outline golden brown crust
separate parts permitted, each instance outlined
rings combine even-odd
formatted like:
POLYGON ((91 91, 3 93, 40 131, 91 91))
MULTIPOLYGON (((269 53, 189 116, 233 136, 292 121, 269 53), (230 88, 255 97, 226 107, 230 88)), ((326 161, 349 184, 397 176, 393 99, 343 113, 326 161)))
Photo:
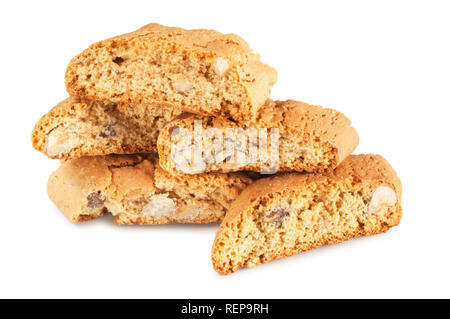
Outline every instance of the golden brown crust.
POLYGON ((66 215, 73 222, 82 221, 97 217, 109 212, 116 217, 115 221, 119 224, 165 224, 174 222, 183 223, 207 223, 220 221, 223 217, 230 204, 252 180, 243 174, 202 174, 189 179, 179 178, 173 178, 157 166, 155 156, 142 154, 140 155, 115 155, 82 157, 64 162, 49 178, 47 190, 50 198, 66 215), (163 209, 168 209, 167 214, 162 214, 163 209))
POLYGON ((259 127, 277 127, 280 131, 280 135, 287 134, 292 135, 307 136, 318 139, 322 142, 333 146, 337 152, 337 158, 333 168, 338 165, 355 149, 359 142, 359 137, 356 130, 351 125, 351 121, 342 113, 336 110, 315 105, 310 105, 300 101, 290 100, 267 103, 258 113, 256 120, 250 124, 259 127))
MULTIPOLYGON (((158 138, 158 150, 160 157, 160 165, 174 175, 184 173, 177 169, 171 158, 172 144, 171 138, 173 128, 181 127, 193 130, 195 120, 202 120, 203 129, 212 128, 224 129, 229 128, 265 128, 270 129, 275 128, 279 130, 280 137, 279 144, 279 164, 278 171, 321 172, 335 168, 355 149, 359 142, 359 138, 349 119, 343 114, 335 110, 291 100, 285 101, 269 101, 259 110, 254 119, 237 123, 224 118, 214 117, 203 117, 192 114, 185 114, 181 117, 174 119, 163 128, 158 138)), ((260 162, 248 164, 244 166, 230 166, 223 161, 220 165, 208 164, 204 172, 226 172, 244 170, 260 172, 266 165, 260 162)))
POLYGON ((351 155, 334 171, 323 174, 304 174, 292 173, 261 179, 248 186, 232 204, 228 212, 217 231, 212 251, 212 259, 215 270, 222 274, 229 274, 241 267, 250 266, 278 259, 321 246, 341 242, 357 236, 363 236, 383 232, 399 223, 402 215, 401 204, 401 182, 394 170, 386 160, 379 155, 351 155), (262 201, 271 200, 277 198, 287 198, 290 193, 302 194, 310 191, 317 193, 316 189, 325 188, 335 189, 337 185, 346 185, 350 189, 362 189, 371 194, 376 188, 383 185, 391 187, 396 192, 397 201, 394 206, 389 208, 386 216, 371 216, 372 220, 368 221, 366 225, 362 223, 356 228, 345 229, 335 236, 331 235, 324 241, 315 241, 287 249, 269 257, 261 257, 259 262, 251 264, 240 264, 231 266, 231 262, 226 266, 227 261, 223 260, 224 256, 221 252, 224 243, 231 242, 236 236, 236 225, 242 225, 254 217, 254 213, 262 201))
POLYGON ((32 143, 34 148, 51 158, 67 159, 84 156, 115 154, 149 153, 156 152, 156 143, 159 130, 170 120, 178 116, 181 112, 166 105, 135 105, 68 98, 60 102, 37 122, 32 133, 32 143))
POLYGON ((213 30, 187 30, 180 28, 163 26, 158 24, 149 24, 135 31, 95 43, 70 61, 66 74, 66 87, 71 96, 87 97, 96 100, 106 100, 125 103, 148 104, 166 102, 184 110, 205 114, 228 115, 238 118, 251 117, 269 96, 270 88, 277 81, 277 73, 273 68, 259 61, 259 56, 253 53, 246 42, 236 34, 222 34, 213 30), (167 66, 156 81, 147 81, 151 70, 144 71, 144 67, 167 66), (198 69, 197 78, 204 77, 204 81, 196 83, 194 78, 185 83, 187 75, 192 68, 198 69), (219 77, 216 81, 212 79, 217 59, 223 59, 224 69, 218 71, 219 77), (181 81, 182 93, 176 94, 176 81, 181 81), (227 90, 219 93, 218 85, 226 83, 227 90), (105 59, 97 66, 90 68, 97 58, 105 59), (108 77, 107 84, 102 86, 99 80, 108 77), (192 90, 192 94, 187 94, 182 87, 192 90), (137 82, 143 84, 137 92, 137 82), (237 101, 230 103, 230 95, 237 101), (157 56, 149 59, 152 54, 157 56), (85 66, 89 71, 85 72, 85 66))
POLYGON ((175 38, 177 43, 182 46, 191 51, 200 52, 207 54, 215 54, 222 57, 227 56, 238 58, 246 54, 250 54, 251 50, 247 43, 240 37, 234 34, 223 34, 214 30, 204 29, 188 30, 181 28, 164 26, 156 23, 152 23, 144 26, 135 31, 116 36, 92 45, 92 47, 105 45, 105 41, 116 41, 118 40, 134 44, 138 47, 146 48, 154 43, 156 45, 162 42, 171 41, 175 38))
POLYGON ((355 182, 368 181, 376 182, 379 184, 385 184, 391 186, 396 192, 399 199, 401 199, 402 191, 401 182, 395 171, 385 158, 377 154, 365 154, 363 155, 353 155, 348 157, 333 173, 333 178, 337 180, 348 178, 352 178, 355 182))

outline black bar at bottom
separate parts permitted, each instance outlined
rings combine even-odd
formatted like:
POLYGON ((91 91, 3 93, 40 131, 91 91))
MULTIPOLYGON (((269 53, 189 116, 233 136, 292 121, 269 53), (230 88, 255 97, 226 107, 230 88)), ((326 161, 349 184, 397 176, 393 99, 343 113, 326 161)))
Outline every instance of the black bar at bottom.
POLYGON ((144 315, 149 318, 280 318, 303 318, 311 315, 311 309, 319 318, 327 314, 365 317, 366 315, 360 312, 361 307, 366 310, 366 314, 384 317, 388 312, 391 316, 395 309, 400 310, 406 307, 389 307, 395 305, 406 306, 411 311, 425 309, 427 313, 437 310, 437 306, 450 304, 449 300, 319 300, 269 299, 258 300, 254 299, 237 300, 231 299, 199 299, 183 300, 179 299, 171 300, 78 300, 0 300, 0 307, 4 312, 8 306, 14 310, 15 317, 23 312, 29 313, 31 312, 48 314, 52 312, 56 312, 59 307, 65 310, 64 315, 79 315, 84 317, 94 315, 96 311, 104 317, 108 313, 125 316, 130 319, 134 312, 140 316, 144 315))

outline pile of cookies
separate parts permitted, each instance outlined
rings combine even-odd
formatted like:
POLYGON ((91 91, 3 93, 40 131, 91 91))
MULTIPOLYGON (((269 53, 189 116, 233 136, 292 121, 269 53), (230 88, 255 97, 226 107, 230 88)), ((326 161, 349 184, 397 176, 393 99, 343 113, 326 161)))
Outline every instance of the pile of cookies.
POLYGON ((48 196, 72 222, 84 221, 111 213, 118 224, 220 223, 212 249, 213 269, 223 274, 288 256, 324 245, 340 242, 354 237, 380 233, 399 223, 401 218, 401 183, 392 167, 380 155, 351 155, 358 143, 358 135, 345 115, 337 111, 296 101, 274 101, 270 99, 270 90, 277 80, 277 71, 262 62, 243 39, 233 34, 224 34, 211 30, 189 30, 152 24, 133 32, 95 43, 71 60, 66 73, 66 86, 70 97, 57 105, 39 120, 32 133, 33 147, 51 158, 61 159, 61 166, 49 177, 48 196))

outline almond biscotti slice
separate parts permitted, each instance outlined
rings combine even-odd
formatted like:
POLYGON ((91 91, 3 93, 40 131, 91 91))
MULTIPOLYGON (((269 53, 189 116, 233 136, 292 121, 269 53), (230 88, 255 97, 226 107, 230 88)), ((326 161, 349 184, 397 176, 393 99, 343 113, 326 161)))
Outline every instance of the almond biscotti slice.
POLYGON ((92 45, 71 61, 66 71, 66 87, 71 96, 87 97, 92 99, 126 103, 147 104, 166 102, 189 111, 197 113, 229 116, 238 119, 251 117, 269 97, 270 89, 276 82, 277 76, 275 69, 259 61, 259 55, 253 53, 246 42, 235 34, 224 34, 211 30, 188 30, 156 24, 149 24, 133 32, 102 41, 92 45))
POLYGON ((68 98, 60 103, 38 121, 32 133, 32 141, 34 148, 51 158, 58 158, 65 159, 89 155, 148 153, 156 152, 156 143, 159 132, 167 122, 179 115, 182 111, 163 104, 157 105, 128 104, 96 101, 73 98, 68 98))
POLYGON ((381 233, 398 224, 402 216, 401 201, 401 183, 394 170, 385 159, 378 155, 350 155, 335 171, 324 174, 289 174, 261 179, 246 188, 231 206, 216 235, 212 250, 212 260, 214 269, 221 274, 229 274, 243 267, 250 267, 322 246, 341 242, 355 237, 381 233))
POLYGON ((73 222, 77 222, 91 219, 110 212, 115 218, 115 222, 119 224, 164 224, 176 222, 181 223, 203 223, 218 222, 223 218, 231 203, 246 186, 252 182, 250 178, 242 174, 203 174, 187 178, 179 178, 173 177, 158 167, 157 162, 151 155, 109 155, 84 157, 66 161, 50 176, 47 188, 49 197, 56 205, 73 222))
POLYGON ((321 172, 334 168, 348 156, 358 145, 358 134, 345 115, 337 111, 292 100, 286 101, 268 101, 264 107, 259 110, 254 120, 240 123, 217 117, 200 117, 196 115, 183 115, 167 124, 162 130, 158 138, 158 149, 161 167, 174 175, 181 174, 194 174, 202 172, 228 172, 242 170, 270 173, 278 171, 321 172))

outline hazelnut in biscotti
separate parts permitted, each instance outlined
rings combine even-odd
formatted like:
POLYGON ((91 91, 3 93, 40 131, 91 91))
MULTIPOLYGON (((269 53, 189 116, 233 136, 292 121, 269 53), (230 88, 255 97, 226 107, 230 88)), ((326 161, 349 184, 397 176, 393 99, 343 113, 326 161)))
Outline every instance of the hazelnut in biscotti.
POLYGON ((247 187, 232 204, 229 211, 217 231, 212 250, 212 260, 214 269, 221 274, 229 274, 243 267, 250 267, 285 257, 322 246, 341 242, 355 237, 381 233, 398 224, 402 216, 401 201, 401 183, 394 170, 385 159, 378 155, 350 155, 335 171, 324 174, 300 174, 294 173, 261 179, 247 187))
POLYGON ((208 223, 220 221, 224 216, 231 203, 247 185, 251 183, 252 179, 240 173, 221 174, 202 174, 188 178, 176 178, 168 174, 159 167, 154 157, 150 155, 110 155, 82 157, 66 161, 50 176, 47 188, 49 197, 64 214, 73 222, 85 221, 109 213, 115 216, 115 222, 119 224, 152 224, 185 223, 208 223))
POLYGON ((269 97, 270 89, 277 81, 277 73, 273 68, 261 62, 258 55, 253 52, 242 38, 233 34, 224 34, 211 30, 188 30, 156 24, 149 24, 133 32, 102 41, 92 45, 70 61, 66 74, 66 87, 71 96, 86 97, 92 99, 135 104, 170 103, 175 107, 196 113, 227 116, 237 119, 250 118, 269 97))
POLYGON ((250 121, 237 122, 218 117, 204 117, 184 114, 170 122, 162 129, 157 142, 161 167, 173 175, 182 174, 194 174, 202 172, 227 172, 243 170, 267 173, 273 173, 278 171, 321 172, 336 168, 358 145, 358 134, 345 115, 337 111, 296 101, 269 101, 256 113, 256 117, 250 121))
POLYGON ((165 124, 182 112, 164 104, 156 105, 130 104, 84 100, 69 98, 60 103, 38 121, 34 128, 32 135, 33 147, 51 158, 58 158, 65 159, 83 156, 115 154, 150 153, 156 152, 156 145, 158 134, 165 124))

